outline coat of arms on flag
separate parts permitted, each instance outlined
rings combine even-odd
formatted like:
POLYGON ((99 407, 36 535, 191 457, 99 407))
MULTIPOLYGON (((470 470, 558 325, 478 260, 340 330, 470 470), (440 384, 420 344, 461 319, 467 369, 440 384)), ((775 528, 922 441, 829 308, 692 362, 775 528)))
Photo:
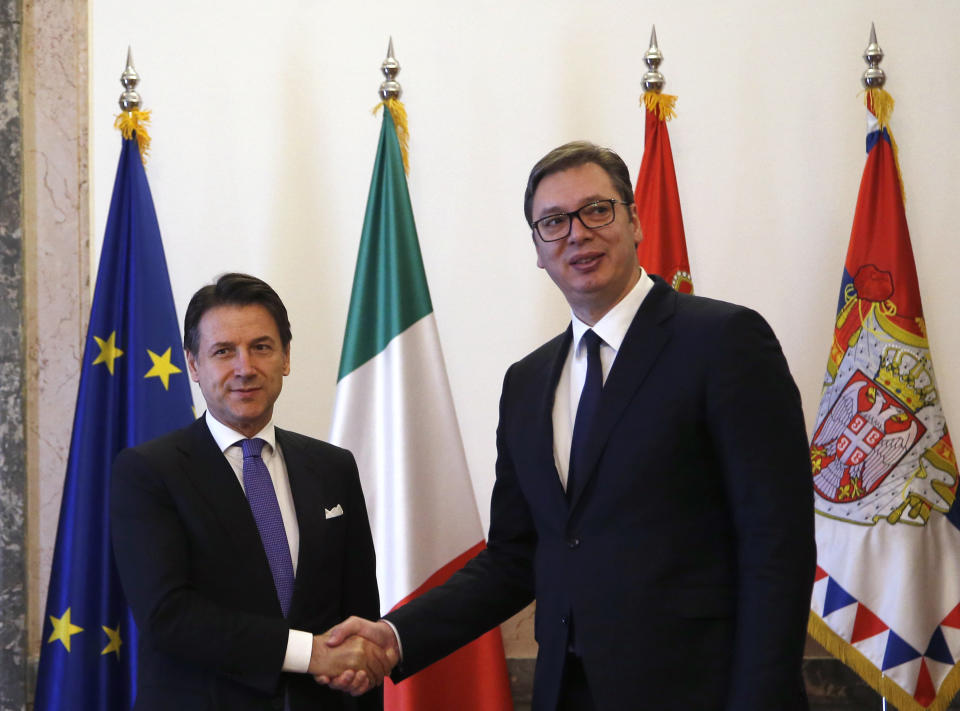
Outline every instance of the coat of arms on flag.
POLYGON ((837 319, 827 378, 811 446, 817 509, 823 514, 848 522, 872 525, 884 518, 889 523, 926 524, 932 512, 947 513, 954 500, 958 486, 956 462, 939 400, 921 313, 904 312, 896 298, 895 275, 868 263, 858 268, 854 279, 845 286, 843 300, 837 319))
POLYGON ((864 75, 868 121, 867 154, 842 281, 822 396, 811 440, 811 458, 815 496, 818 565, 811 605, 810 634, 903 711, 943 711, 960 688, 960 506, 955 505, 958 483, 957 463, 939 398, 905 212, 896 148, 888 123, 894 100, 881 88, 885 77, 877 65, 883 55, 873 32, 864 57, 871 66, 864 75))

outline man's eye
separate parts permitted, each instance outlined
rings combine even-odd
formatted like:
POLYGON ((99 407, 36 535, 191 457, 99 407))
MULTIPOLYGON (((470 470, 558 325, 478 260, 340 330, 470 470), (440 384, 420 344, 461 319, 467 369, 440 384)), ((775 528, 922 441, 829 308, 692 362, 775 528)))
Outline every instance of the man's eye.
POLYGON ((590 204, 581 209, 586 216, 593 217, 604 217, 609 215, 611 208, 610 204, 605 202, 601 203, 600 202, 590 204))
POLYGON ((556 228, 564 224, 567 218, 566 215, 558 214, 545 217, 541 221, 541 225, 546 228, 551 229, 556 228))

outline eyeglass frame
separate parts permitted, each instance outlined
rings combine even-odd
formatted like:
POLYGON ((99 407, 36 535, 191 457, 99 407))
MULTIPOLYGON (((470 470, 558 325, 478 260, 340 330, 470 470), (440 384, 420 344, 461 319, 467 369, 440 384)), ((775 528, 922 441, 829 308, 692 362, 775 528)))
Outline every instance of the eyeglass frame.
POLYGON ((568 238, 572 232, 573 218, 576 217, 586 229, 593 230, 600 229, 614 223, 616 218, 616 212, 615 208, 617 204, 627 207, 634 204, 634 200, 628 202, 615 198, 594 200, 583 205, 575 211, 552 213, 541 217, 531 223, 531 227, 541 241, 548 244, 568 238), (580 211, 597 204, 611 202, 612 213, 612 217, 610 221, 601 225, 591 226, 587 224, 580 215, 580 211), (540 231, 539 224, 546 219, 558 217, 559 216, 564 216, 568 218, 568 230, 564 235, 550 239, 545 238, 540 231))

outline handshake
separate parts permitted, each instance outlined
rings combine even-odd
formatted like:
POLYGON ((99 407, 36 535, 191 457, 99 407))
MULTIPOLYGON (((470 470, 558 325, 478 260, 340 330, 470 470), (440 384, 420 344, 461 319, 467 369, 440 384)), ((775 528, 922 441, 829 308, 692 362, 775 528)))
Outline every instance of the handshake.
POLYGON ((384 678, 399 661, 399 644, 392 628, 385 621, 374 622, 353 616, 322 634, 314 636, 310 663, 308 671, 318 683, 327 685, 334 689, 357 696, 381 684, 384 678))

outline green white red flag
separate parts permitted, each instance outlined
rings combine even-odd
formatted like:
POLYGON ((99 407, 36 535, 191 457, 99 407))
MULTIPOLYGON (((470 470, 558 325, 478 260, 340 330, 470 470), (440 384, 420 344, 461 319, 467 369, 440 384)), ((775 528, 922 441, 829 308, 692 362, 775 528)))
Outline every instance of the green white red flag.
MULTIPOLYGON (((330 441, 352 450, 357 460, 374 536, 382 611, 389 611, 444 581, 485 546, 484 539, 446 373, 416 231, 395 123, 405 129, 405 113, 397 100, 387 100, 362 233, 342 354, 330 441)), ((385 681, 386 711, 503 711, 513 708, 499 627, 398 685, 385 681)))

